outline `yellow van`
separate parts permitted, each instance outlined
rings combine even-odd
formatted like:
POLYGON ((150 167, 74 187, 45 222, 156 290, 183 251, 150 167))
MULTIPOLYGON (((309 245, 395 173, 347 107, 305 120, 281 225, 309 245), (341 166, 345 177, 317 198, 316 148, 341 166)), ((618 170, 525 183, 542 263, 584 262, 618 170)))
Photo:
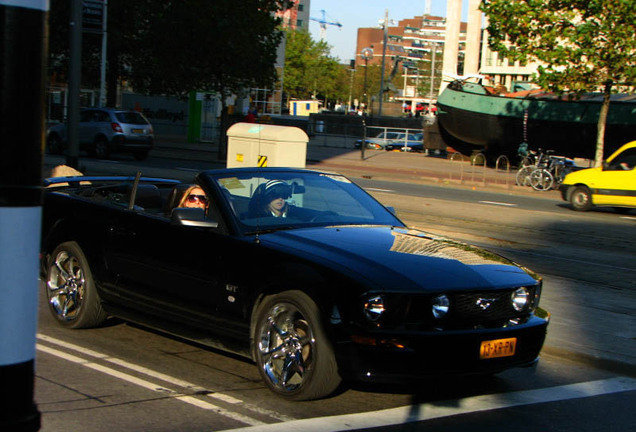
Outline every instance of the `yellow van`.
POLYGON ((604 162, 603 166, 576 171, 567 175, 560 186, 561 195, 564 200, 570 202, 575 210, 586 211, 596 206, 606 206, 626 208, 636 208, 636 140, 622 146, 604 162))

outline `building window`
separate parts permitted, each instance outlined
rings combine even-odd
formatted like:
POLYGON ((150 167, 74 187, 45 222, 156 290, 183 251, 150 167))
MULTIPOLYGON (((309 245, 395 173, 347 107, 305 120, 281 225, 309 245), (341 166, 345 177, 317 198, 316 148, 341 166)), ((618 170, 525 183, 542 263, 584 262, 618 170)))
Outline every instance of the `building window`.
POLYGON ((302 28, 303 26, 303 20, 297 20, 296 23, 297 27, 298 27, 302 28))

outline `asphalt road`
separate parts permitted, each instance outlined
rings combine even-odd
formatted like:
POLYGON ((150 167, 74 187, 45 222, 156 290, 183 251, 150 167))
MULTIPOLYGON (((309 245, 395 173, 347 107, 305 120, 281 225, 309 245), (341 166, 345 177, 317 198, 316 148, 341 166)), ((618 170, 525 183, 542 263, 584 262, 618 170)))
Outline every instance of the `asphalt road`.
MULTIPOLYGON (((619 431, 634 430, 636 423, 633 407, 636 400, 636 222, 634 213, 624 215, 611 212, 575 213, 556 200, 437 186, 414 185, 358 178, 354 179, 386 205, 394 206, 399 216, 409 225, 493 249, 545 275, 542 305, 553 314, 541 361, 535 368, 510 370, 495 377, 433 380, 396 387, 347 384, 333 398, 307 403, 290 403, 272 396, 262 384, 252 363, 117 321, 101 329, 71 332, 56 325, 41 301, 36 372, 36 400, 43 415, 43 431, 216 431, 241 428, 252 431, 411 430, 619 431)), ((89 173, 130 173, 132 168, 126 159, 107 162, 85 161, 89 173)), ((202 167, 189 163, 169 170, 188 181, 202 167)), ((149 161, 143 173, 159 176, 166 168, 149 161)))

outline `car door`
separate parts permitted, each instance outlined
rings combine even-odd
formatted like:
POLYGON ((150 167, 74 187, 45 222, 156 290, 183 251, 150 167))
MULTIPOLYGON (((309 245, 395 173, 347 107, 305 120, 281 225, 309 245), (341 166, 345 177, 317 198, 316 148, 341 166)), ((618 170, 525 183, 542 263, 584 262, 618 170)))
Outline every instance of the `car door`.
POLYGON ((92 138, 94 135, 93 131, 94 127, 94 118, 96 114, 96 110, 87 109, 82 111, 80 115, 79 129, 79 133, 78 135, 80 144, 92 144, 92 138))
POLYGON ((107 250, 107 262, 111 270, 116 273, 118 294, 124 307, 198 328, 204 328, 237 338, 244 338, 250 328, 244 321, 245 294, 230 283, 231 267, 245 257, 240 253, 244 242, 227 234, 224 228, 203 228, 174 224, 165 214, 152 214, 141 211, 128 210, 120 213, 116 220, 112 221, 111 236, 107 250))
POLYGON ((626 149, 608 161, 607 166, 602 170, 594 183, 590 185, 594 191, 593 200, 594 204, 599 205, 627 206, 636 207, 636 147, 626 149))

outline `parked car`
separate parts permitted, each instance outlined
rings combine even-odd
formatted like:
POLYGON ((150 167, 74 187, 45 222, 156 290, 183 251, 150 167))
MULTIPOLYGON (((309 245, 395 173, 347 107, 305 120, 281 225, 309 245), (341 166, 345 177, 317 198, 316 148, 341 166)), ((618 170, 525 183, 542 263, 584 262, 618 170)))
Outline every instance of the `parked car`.
MULTIPOLYGON (((384 131, 373 137, 366 137, 366 148, 373 149, 384 149, 387 144, 392 142, 399 137, 403 133, 396 131, 384 131)), ((354 144, 355 148, 360 148, 362 144, 363 139, 359 139, 354 144)))
POLYGON ((275 394, 294 401, 327 397, 346 379, 374 382, 395 382, 444 374, 490 374, 536 363, 545 338, 550 315, 538 306, 543 282, 538 275, 494 253, 406 227, 394 214, 346 177, 332 173, 286 168, 244 168, 204 171, 194 181, 206 194, 183 200, 191 185, 170 180, 136 177, 63 177, 47 180, 43 206, 42 238, 42 271, 50 311, 60 325, 73 329, 100 326, 110 315, 253 359, 264 382, 275 394), (180 202, 207 203, 207 208, 186 208, 180 202))
POLYGON ((385 145, 385 150, 391 151, 420 152, 424 150, 423 139, 423 133, 410 134, 402 133, 391 142, 385 145))
MULTIPOLYGON (((132 153, 137 160, 144 160, 154 145, 154 134, 152 125, 142 113, 135 111, 110 108, 88 108, 81 110, 78 135, 80 150, 87 150, 92 156, 102 159, 107 159, 111 153, 123 152, 132 153)), ((60 123, 49 128, 47 135, 47 152, 54 154, 62 154, 68 145, 68 133, 66 123, 60 123)))
POLYGON ((605 161, 602 166, 575 171, 566 175, 560 186, 561 195, 563 200, 570 202, 574 209, 580 211, 587 211, 596 206, 615 207, 622 209, 627 208, 636 208, 636 140, 622 146, 605 161))

